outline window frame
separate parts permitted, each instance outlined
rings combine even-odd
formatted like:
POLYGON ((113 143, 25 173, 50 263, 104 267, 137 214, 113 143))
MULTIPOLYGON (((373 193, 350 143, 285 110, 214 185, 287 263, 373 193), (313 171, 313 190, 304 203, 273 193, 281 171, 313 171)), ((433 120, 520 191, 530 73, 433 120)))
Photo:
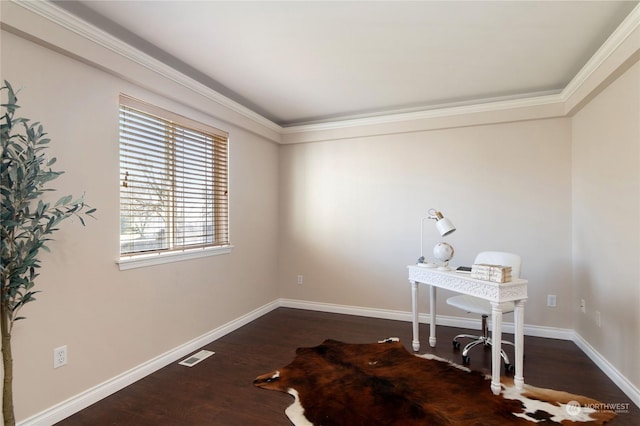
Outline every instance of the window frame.
MULTIPOLYGON (((212 219, 212 229, 196 236, 207 240, 207 235, 211 235, 211 243, 187 243, 185 236, 181 244, 177 244, 178 238, 167 238, 167 246, 160 248, 152 248, 147 251, 142 250, 135 252, 122 252, 122 227, 119 234, 119 257, 116 262, 122 270, 229 253, 234 249, 230 242, 229 209, 229 198, 228 194, 229 174, 228 160, 229 140, 228 133, 209 125, 204 124, 145 102, 124 94, 120 94, 118 111, 119 129, 119 220, 130 220, 133 216, 123 215, 123 210, 127 208, 127 204, 123 204, 123 196, 122 187, 127 185, 123 179, 123 173, 129 176, 122 160, 132 159, 122 153, 133 147, 132 142, 123 140, 123 110, 130 109, 162 122, 169 128, 206 135, 203 139, 211 137, 212 162, 210 171, 214 174, 211 178, 211 194, 206 199, 206 204, 212 203, 210 214, 202 215, 201 219, 212 219), (219 176, 218 167, 223 170, 219 176)), ((169 210, 170 221, 164 220, 164 225, 158 228, 167 230, 166 234, 171 234, 175 228, 175 218, 181 214, 170 201, 163 205, 169 210)), ((176 195, 175 190, 177 179, 169 169, 162 177, 162 182, 169 183, 171 196, 172 200, 176 195)), ((166 140, 167 150, 176 151, 176 141, 171 137, 166 140)), ((144 183, 145 179, 143 178, 137 182, 144 183)), ((184 226, 184 219, 178 222, 184 226)), ((171 162, 177 157, 170 157, 171 162)))

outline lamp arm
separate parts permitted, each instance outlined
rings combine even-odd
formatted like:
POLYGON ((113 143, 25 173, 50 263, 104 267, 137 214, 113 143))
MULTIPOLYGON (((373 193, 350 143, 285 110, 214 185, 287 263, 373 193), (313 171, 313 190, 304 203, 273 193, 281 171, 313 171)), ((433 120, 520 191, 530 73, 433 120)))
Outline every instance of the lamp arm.
POLYGON ((421 220, 421 234, 420 257, 419 261, 421 260, 423 263, 425 259, 424 256, 424 226, 425 220, 428 220, 432 218, 430 217, 423 217, 421 220))
POLYGON ((420 258, 424 260, 424 255, 423 251, 424 239, 423 235, 424 231, 424 224, 425 218, 422 218, 421 221, 421 235, 420 254, 420 258))

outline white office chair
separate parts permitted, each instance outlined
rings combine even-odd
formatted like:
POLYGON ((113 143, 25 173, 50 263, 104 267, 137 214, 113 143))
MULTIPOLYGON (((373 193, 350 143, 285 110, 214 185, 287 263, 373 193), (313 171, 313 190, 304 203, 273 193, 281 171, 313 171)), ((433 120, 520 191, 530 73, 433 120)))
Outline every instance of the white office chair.
MULTIPOLYGON (((465 334, 457 335, 453 340, 454 349, 460 349, 460 343, 458 339, 465 338, 469 338, 473 340, 465 346, 462 353, 462 363, 468 366, 470 359, 468 355, 469 350, 478 345, 489 346, 493 343, 489 335, 487 319, 492 313, 492 307, 490 302, 473 296, 465 295, 457 295, 447 299, 447 304, 455 307, 470 313, 480 314, 482 317, 482 336, 465 334)), ((512 278, 519 278, 521 266, 521 257, 516 254, 502 252, 488 251, 479 253, 475 259, 474 264, 492 264, 506 266, 512 267, 512 278)), ((512 372, 514 368, 504 350, 502 350, 501 355, 504 362, 506 371, 512 372)), ((513 302, 507 302, 501 305, 503 313, 509 313, 514 311, 514 306, 513 302)), ((513 346, 513 342, 503 341, 501 343, 513 346)))

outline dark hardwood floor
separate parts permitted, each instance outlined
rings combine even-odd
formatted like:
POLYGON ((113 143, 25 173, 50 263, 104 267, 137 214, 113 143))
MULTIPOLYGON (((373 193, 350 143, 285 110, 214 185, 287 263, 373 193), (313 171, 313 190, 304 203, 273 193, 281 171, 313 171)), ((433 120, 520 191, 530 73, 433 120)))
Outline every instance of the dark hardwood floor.
MULTIPOLYGON (((411 324, 407 322, 280 308, 204 347, 217 353, 191 369, 174 363, 58 423, 62 426, 87 425, 185 425, 291 425, 283 410, 294 401, 288 394, 256 388, 252 384, 253 378, 288 364, 294 357, 296 348, 314 346, 329 338, 351 343, 372 343, 387 337, 399 337, 410 351, 411 345, 411 324)), ((591 397, 605 403, 629 403, 629 413, 620 413, 613 425, 640 425, 640 411, 574 343, 560 340, 525 337, 525 381, 531 385, 562 390, 591 397)), ((467 330, 438 326, 438 344, 436 349, 428 346, 428 325, 421 325, 421 353, 431 353, 460 363, 460 352, 454 351, 450 342, 454 335, 467 330)), ((471 354, 470 368, 490 372, 490 351, 475 347, 471 354)), ((505 335, 510 341, 512 336, 505 335)))

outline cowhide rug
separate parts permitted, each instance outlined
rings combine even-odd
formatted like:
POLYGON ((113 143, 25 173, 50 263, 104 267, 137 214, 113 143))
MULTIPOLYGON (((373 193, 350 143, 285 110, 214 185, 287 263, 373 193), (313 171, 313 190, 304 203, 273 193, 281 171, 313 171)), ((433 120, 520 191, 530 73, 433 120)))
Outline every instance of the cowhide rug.
POLYGON ((488 376, 433 356, 416 356, 407 351, 397 339, 388 339, 382 342, 371 344, 348 344, 333 340, 326 340, 321 345, 310 348, 297 348, 294 361, 279 370, 258 376, 254 381, 254 386, 290 393, 296 401, 284 411, 295 425, 486 425, 512 425, 540 422, 548 424, 571 424, 575 421, 601 425, 615 417, 614 413, 596 411, 590 407, 599 406, 597 401, 577 395, 525 385, 524 389, 516 390, 512 380, 502 377, 502 395, 494 395, 490 389, 488 376))

